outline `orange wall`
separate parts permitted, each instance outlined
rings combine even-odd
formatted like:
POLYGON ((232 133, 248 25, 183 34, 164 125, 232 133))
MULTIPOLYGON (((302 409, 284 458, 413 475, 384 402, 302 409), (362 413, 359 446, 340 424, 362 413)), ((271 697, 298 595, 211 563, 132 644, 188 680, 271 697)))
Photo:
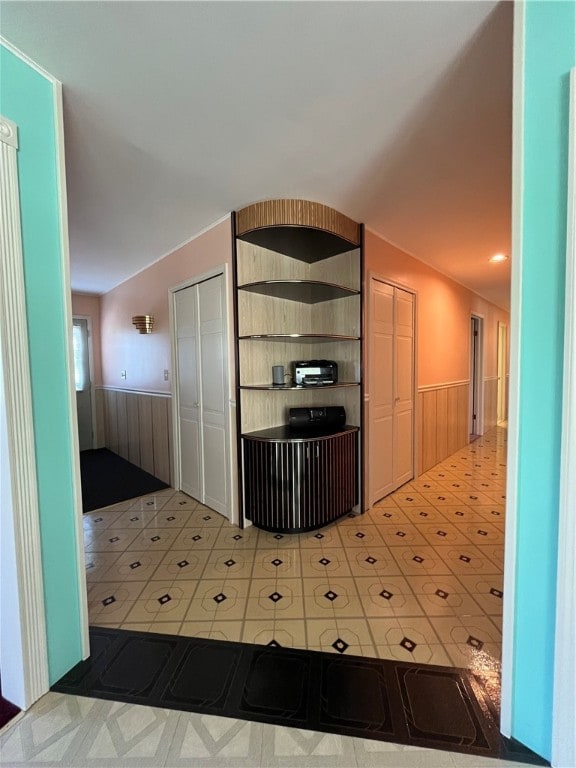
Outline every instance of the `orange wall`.
POLYGON ((509 314, 449 278, 390 244, 375 233, 366 228, 365 237, 365 270, 417 291, 418 387, 430 386, 470 379, 469 361, 470 315, 474 313, 484 318, 484 378, 496 377, 497 373, 497 329, 499 320, 509 326, 509 314))
POLYGON ((231 225, 227 219, 105 294, 101 300, 101 332, 103 341, 102 360, 103 385, 112 387, 157 392, 171 392, 171 350, 169 328, 168 289, 231 261, 231 225), (149 335, 139 335, 130 319, 137 314, 152 314, 155 320, 153 333, 149 335), (164 369, 169 370, 169 381, 164 380, 164 369), (121 378, 121 370, 126 370, 126 379, 121 378))
POLYGON ((73 315, 77 315, 90 317, 92 322, 92 346, 94 370, 93 371, 93 385, 97 386, 102 384, 101 332, 100 328, 101 306, 100 296, 76 293, 72 293, 72 311, 73 315))

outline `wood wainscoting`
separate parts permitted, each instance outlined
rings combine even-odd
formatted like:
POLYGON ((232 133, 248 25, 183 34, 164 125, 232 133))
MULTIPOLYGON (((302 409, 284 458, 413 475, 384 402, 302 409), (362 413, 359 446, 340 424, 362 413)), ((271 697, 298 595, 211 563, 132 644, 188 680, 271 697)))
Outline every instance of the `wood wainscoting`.
POLYGON ((469 400, 470 384, 468 380, 427 387, 418 388, 418 473, 422 474, 450 455, 469 443, 469 400))
POLYGON ((171 395, 124 390, 103 387, 97 390, 97 425, 103 436, 102 442, 105 447, 166 483, 173 484, 172 425, 171 395))
POLYGON ((490 377, 484 379, 484 405, 483 412, 484 416, 483 423, 483 433, 497 425, 498 409, 498 377, 490 377))

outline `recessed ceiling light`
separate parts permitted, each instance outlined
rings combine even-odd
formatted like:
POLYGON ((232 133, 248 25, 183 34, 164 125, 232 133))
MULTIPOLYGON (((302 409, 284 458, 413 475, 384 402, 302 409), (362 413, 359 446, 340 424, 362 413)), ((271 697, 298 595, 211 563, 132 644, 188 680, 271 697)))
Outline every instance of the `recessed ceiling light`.
POLYGON ((501 262, 506 261, 508 257, 504 254, 500 253, 494 255, 490 258, 490 262, 501 262))

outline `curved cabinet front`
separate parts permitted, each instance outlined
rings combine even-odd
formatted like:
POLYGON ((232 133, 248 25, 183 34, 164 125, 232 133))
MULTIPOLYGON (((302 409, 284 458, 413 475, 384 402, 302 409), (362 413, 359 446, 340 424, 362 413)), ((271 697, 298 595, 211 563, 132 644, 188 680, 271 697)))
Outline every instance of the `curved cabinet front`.
POLYGON ((358 427, 348 427, 334 434, 297 437, 263 437, 264 432, 273 435, 274 429, 242 436, 244 473, 244 509, 246 517, 256 526, 269 531, 284 533, 295 533, 313 530, 332 522, 351 510, 358 502, 358 427))

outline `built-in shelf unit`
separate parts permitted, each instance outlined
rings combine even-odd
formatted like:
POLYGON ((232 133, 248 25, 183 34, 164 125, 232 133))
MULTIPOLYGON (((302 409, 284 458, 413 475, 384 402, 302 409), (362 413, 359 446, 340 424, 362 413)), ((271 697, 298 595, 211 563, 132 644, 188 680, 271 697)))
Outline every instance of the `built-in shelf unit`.
POLYGON ((302 200, 272 200, 248 206, 233 215, 235 263, 235 303, 238 425, 241 499, 245 519, 272 531, 299 531, 322 526, 360 504, 362 403, 362 226, 327 206, 302 200), (289 408, 319 408, 325 406, 343 406, 346 411, 346 426, 339 429, 317 429, 296 433, 288 428, 289 408), (295 386, 292 377, 292 362, 318 359, 338 362, 338 383, 316 387, 295 386), (276 365, 285 366, 285 385, 272 384, 272 367, 276 365))

